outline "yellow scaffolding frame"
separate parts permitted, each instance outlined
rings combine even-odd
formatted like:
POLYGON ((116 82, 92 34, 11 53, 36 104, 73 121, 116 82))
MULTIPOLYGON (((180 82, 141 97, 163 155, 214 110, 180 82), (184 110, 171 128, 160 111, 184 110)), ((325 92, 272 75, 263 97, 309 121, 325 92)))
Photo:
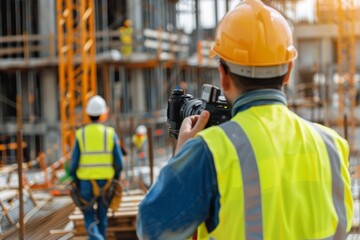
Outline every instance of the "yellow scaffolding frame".
POLYGON ((62 142, 62 150, 64 157, 70 151, 74 143, 76 128, 88 121, 85 112, 87 100, 97 92, 96 71, 96 61, 95 57, 96 53, 95 44, 95 27, 94 18, 95 12, 93 0, 57 0, 58 51, 59 61, 59 77, 60 99, 61 132, 62 142))

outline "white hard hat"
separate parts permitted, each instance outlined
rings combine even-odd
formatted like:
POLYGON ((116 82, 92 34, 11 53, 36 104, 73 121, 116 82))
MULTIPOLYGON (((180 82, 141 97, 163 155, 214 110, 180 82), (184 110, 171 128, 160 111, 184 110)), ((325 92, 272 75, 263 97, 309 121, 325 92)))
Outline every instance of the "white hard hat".
POLYGON ((94 95, 96 96, 91 97, 88 102, 87 104, 86 113, 90 116, 99 116, 105 113, 106 113, 107 109, 106 103, 104 99, 100 96, 98 95, 94 95))
POLYGON ((142 135, 147 133, 147 128, 143 125, 139 125, 136 129, 136 133, 139 134, 141 134, 142 135))

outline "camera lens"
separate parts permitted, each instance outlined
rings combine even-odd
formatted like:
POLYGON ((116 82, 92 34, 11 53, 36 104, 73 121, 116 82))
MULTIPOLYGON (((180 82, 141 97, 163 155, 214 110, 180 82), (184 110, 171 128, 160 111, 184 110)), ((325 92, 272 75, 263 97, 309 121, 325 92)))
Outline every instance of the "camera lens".
POLYGON ((189 116, 201 114, 201 113, 203 109, 201 108, 202 102, 201 100, 197 99, 192 99, 183 104, 180 110, 180 115, 182 120, 187 117, 189 116))

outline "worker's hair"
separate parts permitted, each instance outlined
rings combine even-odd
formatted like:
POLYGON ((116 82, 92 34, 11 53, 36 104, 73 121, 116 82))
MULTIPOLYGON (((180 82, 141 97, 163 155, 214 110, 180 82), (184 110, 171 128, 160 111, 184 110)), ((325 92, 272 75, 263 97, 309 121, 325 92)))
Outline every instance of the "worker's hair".
POLYGON ((258 89, 270 88, 275 89, 281 90, 286 74, 285 74, 281 76, 269 78, 252 78, 243 76, 233 73, 229 71, 229 67, 224 62, 220 60, 220 63, 224 69, 225 73, 230 75, 233 80, 235 87, 245 92, 258 89))
POLYGON ((92 122, 97 121, 98 121, 100 117, 101 116, 89 116, 91 121, 94 121, 92 122))

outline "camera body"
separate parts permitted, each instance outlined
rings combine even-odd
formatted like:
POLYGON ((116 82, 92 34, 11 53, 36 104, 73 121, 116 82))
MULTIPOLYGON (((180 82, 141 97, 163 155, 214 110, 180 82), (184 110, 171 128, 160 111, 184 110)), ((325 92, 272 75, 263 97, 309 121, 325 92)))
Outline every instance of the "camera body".
POLYGON ((231 119, 231 109, 229 105, 223 96, 220 96, 221 90, 213 85, 204 84, 202 88, 202 93, 200 99, 196 98, 188 94, 184 94, 184 91, 181 89, 175 89, 172 94, 168 100, 167 116, 168 120, 169 128, 169 135, 177 139, 182 121, 189 116, 201 114, 202 111, 206 110, 210 112, 210 118, 206 126, 207 127, 214 125, 218 125, 231 119))

